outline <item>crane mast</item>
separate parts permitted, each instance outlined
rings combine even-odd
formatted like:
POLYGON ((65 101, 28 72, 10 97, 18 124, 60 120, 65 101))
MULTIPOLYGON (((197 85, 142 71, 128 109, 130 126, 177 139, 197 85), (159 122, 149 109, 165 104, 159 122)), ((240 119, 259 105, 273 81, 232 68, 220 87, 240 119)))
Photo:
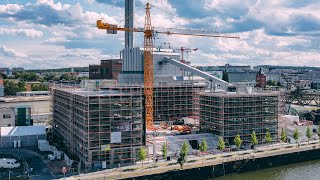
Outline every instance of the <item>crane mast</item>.
POLYGON ((117 34, 117 31, 134 32, 140 32, 144 33, 144 84, 145 106, 145 114, 146 126, 149 130, 153 128, 153 92, 154 80, 153 49, 154 51, 153 44, 153 37, 155 33, 170 35, 196 36, 205 37, 215 37, 226 38, 239 39, 239 35, 229 34, 222 34, 216 33, 210 34, 200 33, 196 33, 190 30, 187 32, 177 32, 172 28, 161 28, 161 30, 154 30, 151 23, 151 19, 150 12, 151 6, 148 2, 145 7, 146 9, 145 22, 144 29, 140 28, 119 27, 116 25, 107 23, 103 23, 102 20, 97 20, 97 29, 106 29, 108 34, 117 34))
POLYGON ((146 7, 145 23, 144 30, 144 85, 145 105, 145 111, 146 127, 150 129, 151 128, 153 127, 153 80, 154 82, 153 56, 152 51, 153 53, 153 31, 151 22, 150 11, 150 4, 148 3, 147 2, 146 7))

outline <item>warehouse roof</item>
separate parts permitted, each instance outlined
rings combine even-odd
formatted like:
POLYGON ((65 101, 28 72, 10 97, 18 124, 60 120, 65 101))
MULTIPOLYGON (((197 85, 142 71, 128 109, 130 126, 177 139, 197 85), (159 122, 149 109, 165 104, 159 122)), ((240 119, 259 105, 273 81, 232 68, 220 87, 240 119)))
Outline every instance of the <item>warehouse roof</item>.
POLYGON ((22 136, 35 135, 46 134, 46 130, 45 126, 14 126, 10 127, 1 127, 1 136, 22 136))

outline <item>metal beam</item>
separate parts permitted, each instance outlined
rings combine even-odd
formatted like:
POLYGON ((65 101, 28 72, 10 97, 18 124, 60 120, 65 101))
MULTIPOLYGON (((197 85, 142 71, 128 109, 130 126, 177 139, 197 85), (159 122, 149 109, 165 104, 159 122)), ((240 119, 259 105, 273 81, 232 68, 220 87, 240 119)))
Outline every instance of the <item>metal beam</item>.
POLYGON ((177 60, 169 58, 170 57, 166 57, 163 59, 164 60, 159 62, 160 64, 163 63, 169 63, 178 67, 186 71, 188 71, 195 75, 199 76, 209 81, 212 85, 213 86, 219 89, 227 89, 231 84, 216 77, 208 73, 202 71, 190 66, 183 63, 177 60))

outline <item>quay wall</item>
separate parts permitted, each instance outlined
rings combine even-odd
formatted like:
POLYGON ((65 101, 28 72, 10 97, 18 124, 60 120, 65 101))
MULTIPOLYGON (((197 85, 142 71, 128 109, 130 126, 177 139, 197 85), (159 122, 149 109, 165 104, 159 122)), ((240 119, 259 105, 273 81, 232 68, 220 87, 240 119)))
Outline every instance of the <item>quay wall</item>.
POLYGON ((127 179, 134 180, 146 180, 144 179, 153 180, 175 180, 180 179, 178 180, 197 179, 209 179, 230 174, 240 173, 262 169, 267 168, 285 165, 306 161, 320 159, 320 149, 315 148, 305 151, 295 152, 273 156, 253 158, 248 159, 238 160, 227 162, 221 164, 205 166, 201 167, 186 169, 168 171, 160 174, 144 175, 138 176, 140 177, 129 178, 127 179))

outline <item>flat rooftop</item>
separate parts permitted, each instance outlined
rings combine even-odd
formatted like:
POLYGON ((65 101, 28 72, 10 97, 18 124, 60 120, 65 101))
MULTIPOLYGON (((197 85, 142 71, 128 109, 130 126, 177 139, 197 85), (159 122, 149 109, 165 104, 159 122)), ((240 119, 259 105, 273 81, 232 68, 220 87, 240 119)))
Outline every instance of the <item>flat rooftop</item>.
POLYGON ((116 96, 132 96, 133 94, 123 92, 112 90, 102 90, 96 91, 81 89, 57 89, 60 90, 65 91, 70 93, 73 94, 85 97, 99 97, 116 96))
POLYGON ((22 136, 33 135, 37 135, 46 134, 46 127, 44 126, 13 126, 11 127, 2 127, 0 128, 1 134, 1 136, 22 136))
POLYGON ((233 92, 221 92, 217 93, 211 92, 201 93, 200 95, 206 96, 219 97, 223 98, 224 97, 251 97, 268 96, 277 96, 280 94, 277 92, 272 91, 268 92, 254 92, 250 93, 240 92, 241 93, 233 92))
POLYGON ((28 97, 22 96, 14 96, 6 97, 2 100, 5 102, 22 102, 37 101, 49 101, 51 97, 52 96, 46 95, 43 95, 39 96, 26 96, 28 97))

